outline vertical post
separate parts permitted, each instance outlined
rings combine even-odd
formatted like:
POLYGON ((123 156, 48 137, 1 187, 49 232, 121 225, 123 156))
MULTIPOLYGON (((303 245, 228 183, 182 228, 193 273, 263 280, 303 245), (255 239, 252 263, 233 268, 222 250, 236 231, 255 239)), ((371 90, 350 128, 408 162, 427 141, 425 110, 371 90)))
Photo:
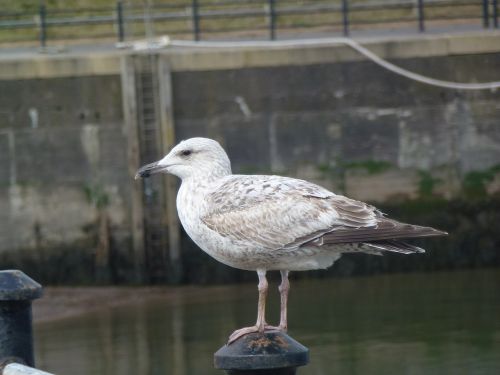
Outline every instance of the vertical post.
POLYGON ((417 7, 418 5, 418 24, 419 32, 424 32, 425 30, 425 24, 424 5, 424 0, 418 0, 417 7))
POLYGON ((119 42, 123 42, 124 40, 124 29, 123 8, 123 4, 121 0, 116 2, 116 15, 117 19, 116 20, 117 24, 118 38, 119 42))
POLYGON ((345 36, 349 36, 349 13, 348 0, 342 0, 342 11, 343 31, 343 35, 345 36))
POLYGON ((139 283, 143 281, 144 275, 145 253, 144 244, 144 213, 142 184, 134 183, 133 177, 140 166, 140 148, 139 143, 136 86, 134 56, 123 56, 121 62, 121 76, 124 128, 127 139, 128 168, 131 182, 131 200, 130 198, 132 245, 133 252, 134 272, 133 281, 139 283))
POLYGON ((498 0, 493 0, 492 3, 492 12, 493 24, 495 28, 497 28, 499 27, 498 20, 498 0))
POLYGON ((39 28, 39 35, 40 45, 43 49, 46 45, 46 41, 47 37, 46 32, 46 8, 44 4, 41 4, 39 8, 39 23, 40 21, 39 28))
MULTIPOLYGON (((183 273, 181 258, 180 243, 180 230, 176 207, 177 179, 173 176, 169 175, 164 177, 165 205, 165 219, 168 231, 168 257, 169 269, 167 273, 169 276, 169 282, 174 283, 180 283, 183 273)), ((160 120, 160 129, 162 154, 167 154, 175 144, 175 129, 172 86, 171 72, 167 55, 159 55, 158 68, 157 72, 159 84, 160 120)))
POLYGON ((483 26, 484 28, 488 28, 489 26, 489 0, 483 0, 482 4, 483 14, 483 26))
POLYGON ((32 300, 41 297, 42 293, 42 286, 20 271, 16 270, 7 270, 5 271, 0 271, 0 374, 6 365, 13 362, 34 366, 33 336, 32 329, 32 300))
POLYGON ((268 0, 269 4, 269 36, 270 40, 275 40, 276 38, 276 7, 275 0, 268 0))
POLYGON ((144 23, 146 39, 149 41, 151 41, 155 34, 153 21, 151 12, 152 10, 152 0, 146 0, 144 3, 144 23))
POLYGON ((196 42, 200 40, 200 26, 199 11, 199 7, 198 0, 192 0, 192 13, 193 33, 193 38, 196 42))

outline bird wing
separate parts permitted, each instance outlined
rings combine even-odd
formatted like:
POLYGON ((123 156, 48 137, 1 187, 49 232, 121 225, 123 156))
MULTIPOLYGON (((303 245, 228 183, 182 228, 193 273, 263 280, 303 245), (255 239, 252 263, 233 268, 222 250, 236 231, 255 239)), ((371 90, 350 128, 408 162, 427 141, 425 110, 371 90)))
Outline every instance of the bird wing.
POLYGON ((329 233, 341 229, 342 239, 346 239, 348 233, 354 234, 358 230, 376 229, 378 221, 383 215, 373 206, 335 194, 317 185, 301 180, 276 176, 250 176, 234 175, 227 178, 206 196, 208 211, 202 218, 203 223, 216 232, 237 242, 244 241, 248 246, 273 250, 288 248, 296 248, 304 244, 319 240, 329 233))
POLYGON ((333 228, 333 230, 315 239, 309 244, 318 246, 331 245, 346 243, 361 243, 376 242, 386 240, 393 240, 407 238, 425 237, 445 235, 448 233, 429 227, 421 226, 403 223, 382 216, 377 218, 377 224, 373 227, 365 227, 355 228, 347 226, 340 226, 333 228))

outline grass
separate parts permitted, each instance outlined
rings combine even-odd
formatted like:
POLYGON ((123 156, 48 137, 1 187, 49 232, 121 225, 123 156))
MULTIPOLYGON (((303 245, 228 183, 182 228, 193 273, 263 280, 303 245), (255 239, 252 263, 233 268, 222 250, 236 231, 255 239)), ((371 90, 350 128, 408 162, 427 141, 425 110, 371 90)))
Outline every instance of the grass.
MULTIPOLYGON (((269 24, 268 7, 267 0, 258 1, 252 0, 244 1, 240 0, 227 4, 216 4, 217 0, 199 0, 201 15, 206 12, 251 10, 259 14, 251 16, 240 16, 236 15, 211 17, 202 17, 200 21, 202 35, 205 39, 209 34, 242 36, 246 35, 267 37, 269 24)), ((278 33, 293 29, 315 29, 338 32, 342 23, 342 15, 338 10, 341 4, 340 0, 281 0, 276 2, 277 17, 276 22, 278 33), (301 12, 293 12, 293 7, 302 7, 301 12), (337 7, 330 9, 324 7, 337 7)), ((355 7, 370 4, 369 0, 351 0, 349 16, 350 28, 388 28, 393 22, 416 26, 417 18, 416 8, 407 5, 382 9, 359 9, 355 7)), ((191 38, 193 26, 191 14, 191 0, 149 0, 153 7, 152 14, 157 15, 161 13, 176 13, 184 17, 167 20, 156 20, 152 23, 153 35, 173 34, 177 38, 191 38)), ((80 18, 100 16, 116 17, 116 0, 45 0, 48 21, 58 18, 80 18)), ((117 37, 117 29, 114 22, 103 24, 92 24, 48 27, 48 42, 55 40, 94 39, 108 38, 115 41, 117 37)), ((0 22, 8 20, 22 20, 31 21, 37 17, 40 2, 36 0, 3 0, 0 15, 0 22), (24 13, 16 16, 16 12, 24 13)), ((437 6, 433 7, 426 4, 425 15, 427 20, 460 17, 466 18, 476 14, 479 19, 482 11, 480 3, 471 5, 437 6)), ((148 0, 123 0, 126 15, 141 16, 134 21, 126 21, 125 28, 127 39, 140 38, 145 36, 145 21, 142 17, 144 6, 148 0)), ((36 26, 14 29, 0 27, 0 43, 28 41, 37 42, 39 32, 36 26)))

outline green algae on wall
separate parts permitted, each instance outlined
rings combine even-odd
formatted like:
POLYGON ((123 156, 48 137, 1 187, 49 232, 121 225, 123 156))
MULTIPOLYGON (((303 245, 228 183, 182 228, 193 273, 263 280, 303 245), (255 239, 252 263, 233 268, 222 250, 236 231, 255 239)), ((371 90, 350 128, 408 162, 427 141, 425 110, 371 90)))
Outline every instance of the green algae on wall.
POLYGON ((471 198, 480 198, 488 195, 487 187, 489 183, 493 181, 496 175, 500 173, 500 165, 496 165, 492 167, 485 170, 477 171, 472 171, 465 174, 462 181, 462 191, 465 196, 471 198))

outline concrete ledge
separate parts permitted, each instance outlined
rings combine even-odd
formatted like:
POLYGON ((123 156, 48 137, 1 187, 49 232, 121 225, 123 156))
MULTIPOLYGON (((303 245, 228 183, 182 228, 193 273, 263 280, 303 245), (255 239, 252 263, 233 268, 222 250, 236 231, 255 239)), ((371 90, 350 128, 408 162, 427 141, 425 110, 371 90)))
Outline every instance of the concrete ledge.
MULTIPOLYGON (((196 48, 176 50, 171 50, 167 52, 171 57, 171 67, 173 71, 194 71, 251 68, 268 66, 299 65, 317 64, 364 60, 365 58, 351 48, 338 43, 338 38, 324 38, 313 40, 298 40, 295 46, 257 47, 243 47, 230 49, 224 48, 196 48)), ((500 52, 500 32, 496 31, 479 33, 461 34, 421 35, 408 37, 390 38, 353 38, 382 58, 392 59, 418 57, 443 56, 500 52)))
POLYGON ((103 75, 110 75, 119 74, 120 66, 118 54, 90 54, 78 56, 72 56, 61 54, 54 56, 32 54, 29 58, 24 56, 17 59, 8 58, 0 59, 0 79, 23 79, 65 77, 103 75))
MULTIPOLYGON (((195 71, 252 68, 272 66, 316 64, 364 60, 363 56, 346 46, 339 44, 335 38, 297 40, 297 44, 284 46, 277 43, 276 47, 243 46, 234 48, 172 47, 166 48, 158 52, 168 54, 172 71, 195 71)), ((0 58, 0 79, 8 80, 16 79, 44 78, 120 74, 120 57, 129 54, 133 54, 138 52, 111 49, 109 52, 59 54, 51 56, 34 53, 15 57, 3 54, 0 58)), ((381 57, 389 59, 491 53, 500 53, 500 31, 484 31, 459 34, 420 35, 392 38, 363 38, 355 39, 381 57)))

